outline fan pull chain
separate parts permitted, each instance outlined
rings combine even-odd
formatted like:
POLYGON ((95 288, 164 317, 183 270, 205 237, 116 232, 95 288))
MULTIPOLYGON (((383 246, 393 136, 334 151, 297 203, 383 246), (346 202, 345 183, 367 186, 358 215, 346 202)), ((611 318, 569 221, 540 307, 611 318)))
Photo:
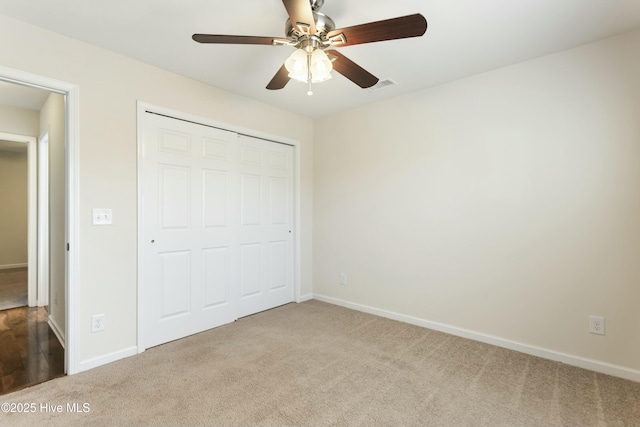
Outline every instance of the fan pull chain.
POLYGON ((312 52, 307 52, 307 74, 308 90, 307 95, 311 96, 312 94, 313 96, 312 85, 312 81, 311 62, 311 58, 312 52))

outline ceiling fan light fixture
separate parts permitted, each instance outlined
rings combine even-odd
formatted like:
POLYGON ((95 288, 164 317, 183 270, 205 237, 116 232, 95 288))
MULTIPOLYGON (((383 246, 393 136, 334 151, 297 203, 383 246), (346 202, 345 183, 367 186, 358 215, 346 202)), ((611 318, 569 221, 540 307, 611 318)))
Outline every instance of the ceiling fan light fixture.
POLYGON ((288 76, 292 79, 307 83, 317 83, 325 81, 331 78, 332 63, 325 52, 319 49, 315 49, 310 55, 305 49, 297 49, 285 62, 285 67, 289 73, 288 76))
POLYGON ((265 89, 272 90, 284 89, 289 80, 297 80, 308 84, 308 95, 313 95, 312 84, 330 79, 332 69, 364 89, 370 88, 378 83, 379 79, 372 74, 332 48, 424 36, 427 29, 427 22, 423 15, 419 13, 336 29, 335 21, 320 11, 325 0, 282 0, 288 16, 285 22, 285 38, 257 36, 223 35, 217 34, 193 34, 192 39, 199 43, 269 45, 286 45, 295 47, 296 51, 287 59, 267 85, 265 89))

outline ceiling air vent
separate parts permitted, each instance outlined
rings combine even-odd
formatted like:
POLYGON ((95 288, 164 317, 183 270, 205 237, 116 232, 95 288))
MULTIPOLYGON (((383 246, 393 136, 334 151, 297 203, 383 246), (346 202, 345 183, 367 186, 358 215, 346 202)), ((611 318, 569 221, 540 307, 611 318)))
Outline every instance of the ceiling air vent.
POLYGON ((394 81, 390 79, 383 79, 385 80, 380 80, 378 83, 368 89, 371 91, 375 91, 391 86, 397 85, 398 84, 394 81))

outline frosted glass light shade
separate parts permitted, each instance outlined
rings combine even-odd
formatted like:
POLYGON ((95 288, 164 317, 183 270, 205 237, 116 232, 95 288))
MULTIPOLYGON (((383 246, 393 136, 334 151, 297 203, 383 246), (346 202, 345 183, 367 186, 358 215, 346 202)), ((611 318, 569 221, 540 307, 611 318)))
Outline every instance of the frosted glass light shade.
POLYGON ((285 62, 285 67, 289 73, 288 76, 293 79, 303 82, 308 82, 308 64, 311 63, 311 82, 315 83, 327 80, 331 78, 332 63, 324 52, 318 49, 314 50, 310 58, 305 50, 301 49, 297 49, 285 62))
POLYGON ((302 49, 297 49, 285 62, 285 67, 289 72, 289 77, 293 79, 305 82, 307 81, 307 52, 302 49))
POLYGON ((321 50, 317 49, 312 53, 311 60, 311 64, 312 82, 319 82, 327 80, 331 78, 332 64, 325 52, 321 50))

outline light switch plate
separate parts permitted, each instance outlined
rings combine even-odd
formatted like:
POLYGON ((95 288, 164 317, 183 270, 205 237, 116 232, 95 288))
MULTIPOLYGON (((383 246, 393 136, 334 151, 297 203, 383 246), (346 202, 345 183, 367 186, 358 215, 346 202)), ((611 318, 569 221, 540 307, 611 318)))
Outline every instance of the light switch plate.
POLYGON ((112 224, 112 210, 103 208, 93 208, 93 225, 107 225, 112 224))

